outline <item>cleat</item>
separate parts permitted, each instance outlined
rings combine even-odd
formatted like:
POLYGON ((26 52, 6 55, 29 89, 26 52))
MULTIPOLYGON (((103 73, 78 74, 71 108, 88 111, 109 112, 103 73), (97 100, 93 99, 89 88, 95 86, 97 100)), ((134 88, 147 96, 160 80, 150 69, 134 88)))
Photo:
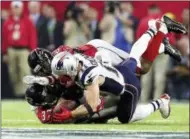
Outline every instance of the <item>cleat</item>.
POLYGON ((165 119, 167 119, 170 115, 171 110, 170 105, 170 96, 167 94, 163 94, 160 98, 161 102, 160 105, 160 109, 159 110, 161 114, 161 116, 165 119))
POLYGON ((162 20, 166 25, 169 32, 181 33, 186 34, 187 32, 187 28, 186 30, 185 26, 180 23, 175 21, 164 15, 162 18, 162 20))
POLYGON ((165 49, 164 53, 169 55, 176 60, 176 61, 181 62, 182 57, 180 52, 178 52, 180 51, 170 45, 169 40, 166 38, 164 38, 163 43, 165 45, 165 49))

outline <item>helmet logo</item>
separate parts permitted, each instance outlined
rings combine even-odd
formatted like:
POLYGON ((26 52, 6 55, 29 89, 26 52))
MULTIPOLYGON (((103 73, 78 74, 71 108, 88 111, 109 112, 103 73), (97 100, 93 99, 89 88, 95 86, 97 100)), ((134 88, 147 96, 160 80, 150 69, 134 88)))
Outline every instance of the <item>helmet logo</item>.
POLYGON ((63 66, 63 61, 59 60, 56 67, 57 70, 61 70, 61 69, 63 66))
POLYGON ((63 60, 65 57, 65 55, 61 57, 56 66, 57 71, 58 70, 61 70, 63 66, 63 60))

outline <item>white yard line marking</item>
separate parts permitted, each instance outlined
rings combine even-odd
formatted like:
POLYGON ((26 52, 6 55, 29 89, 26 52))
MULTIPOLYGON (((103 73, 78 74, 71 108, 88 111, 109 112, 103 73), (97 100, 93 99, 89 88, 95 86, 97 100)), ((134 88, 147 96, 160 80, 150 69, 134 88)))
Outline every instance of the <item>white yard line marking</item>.
MULTIPOLYGON (((22 130, 28 131, 26 130, 33 131, 31 130, 35 131, 38 130, 38 129, 42 131, 45 130, 43 131, 51 130, 56 131, 54 130, 59 131, 70 131, 74 132, 72 131, 77 132, 93 132, 98 131, 99 133, 99 130, 95 129, 80 129, 82 130, 76 129, 67 129, 65 130, 61 128, 62 129, 58 128, 45 127, 31 128, 26 128, 20 127, 22 128, 18 127, 20 128, 16 127, 2 127, 2 130, 7 131, 15 131, 13 130, 18 131, 24 131, 22 130)), ((113 131, 118 132, 129 132, 134 133, 132 132, 137 133, 135 132, 141 133, 146 132, 161 133, 159 132, 163 133, 163 131, 153 130, 147 130, 149 131, 145 130, 124 130, 116 129, 113 129, 109 130, 105 130, 101 132, 109 132, 113 131)), ((189 132, 181 131, 164 131, 164 133, 172 133, 170 134, 177 133, 187 133, 189 132)))
POLYGON ((2 136, 5 137, 13 137, 19 139, 30 139, 35 137, 37 139, 45 138, 62 139, 76 138, 77 139, 89 139, 87 138, 96 139, 112 139, 116 138, 121 139, 154 139, 158 138, 167 139, 187 139, 190 137, 189 136, 188 132, 181 133, 179 132, 168 132, 170 133, 164 132, 160 132, 162 133, 156 132, 142 132, 136 131, 138 132, 132 131, 134 132, 128 131, 121 132, 115 131, 116 132, 104 131, 94 131, 86 130, 88 131, 78 130, 73 131, 71 130, 59 130, 61 129, 56 130, 52 130, 36 128, 34 129, 30 128, 14 129, 6 128, 8 129, 3 128, 2 132, 2 136))

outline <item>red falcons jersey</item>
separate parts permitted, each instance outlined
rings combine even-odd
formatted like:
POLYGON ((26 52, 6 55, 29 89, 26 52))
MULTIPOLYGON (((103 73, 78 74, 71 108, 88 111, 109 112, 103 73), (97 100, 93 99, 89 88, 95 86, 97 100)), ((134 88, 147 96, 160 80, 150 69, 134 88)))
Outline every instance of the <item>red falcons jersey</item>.
POLYGON ((52 123, 53 119, 52 121, 52 115, 54 107, 49 109, 44 109, 41 107, 37 107, 36 111, 35 109, 36 115, 41 122, 44 123, 52 123))
MULTIPOLYGON (((52 123, 50 124, 55 123, 62 123, 66 121, 64 120, 62 120, 62 113, 60 112, 61 113, 56 113, 57 116, 53 116, 56 114, 54 112, 53 114, 54 108, 55 107, 53 107, 49 109, 45 109, 41 107, 37 107, 36 111, 35 109, 36 115, 41 122, 42 123, 46 124, 50 123, 48 124, 52 123)), ((64 109, 66 109, 65 106, 64 109)))
MULTIPOLYGON (((53 112, 55 107, 53 107, 49 109, 45 109, 41 107, 37 107, 36 111, 35 109, 36 115, 41 122, 41 123, 52 124, 59 123, 63 123, 67 121, 73 122, 72 121, 74 120, 70 119, 66 119, 64 120, 63 121, 62 116, 64 112, 64 111, 57 112, 55 117, 55 113, 53 112)), ((102 110, 104 109, 104 104, 105 102, 103 96, 100 100, 100 102, 98 106, 97 107, 97 113, 102 110)), ((69 112, 70 110, 66 108, 63 105, 62 108, 67 109, 69 112)))
MULTIPOLYGON (((80 46, 75 50, 78 50, 82 52, 84 54, 89 56, 94 57, 96 52, 97 52, 97 50, 94 46, 87 44, 80 46)), ((72 53, 70 54, 74 54, 75 51, 71 47, 63 45, 60 46, 55 50, 52 52, 53 57, 54 56, 59 53, 62 52, 66 51, 72 53)))

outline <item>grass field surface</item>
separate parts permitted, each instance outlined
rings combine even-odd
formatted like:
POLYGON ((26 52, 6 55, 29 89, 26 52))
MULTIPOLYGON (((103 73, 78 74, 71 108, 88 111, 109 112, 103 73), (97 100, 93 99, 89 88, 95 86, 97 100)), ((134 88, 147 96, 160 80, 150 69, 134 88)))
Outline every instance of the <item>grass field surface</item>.
POLYGON ((151 115, 151 116, 144 120, 138 122, 127 124, 121 124, 115 119, 109 120, 108 124, 76 124, 78 125, 72 124, 67 124, 49 125, 41 124, 33 112, 28 104, 24 101, 6 100, 2 100, 2 127, 5 128, 53 128, 57 129, 74 130, 119 130, 152 131, 166 131, 164 132, 178 131, 183 132, 181 131, 189 132, 189 104, 187 103, 172 103, 171 108, 172 108, 171 115, 168 119, 163 119, 160 115, 159 111, 151 115))

